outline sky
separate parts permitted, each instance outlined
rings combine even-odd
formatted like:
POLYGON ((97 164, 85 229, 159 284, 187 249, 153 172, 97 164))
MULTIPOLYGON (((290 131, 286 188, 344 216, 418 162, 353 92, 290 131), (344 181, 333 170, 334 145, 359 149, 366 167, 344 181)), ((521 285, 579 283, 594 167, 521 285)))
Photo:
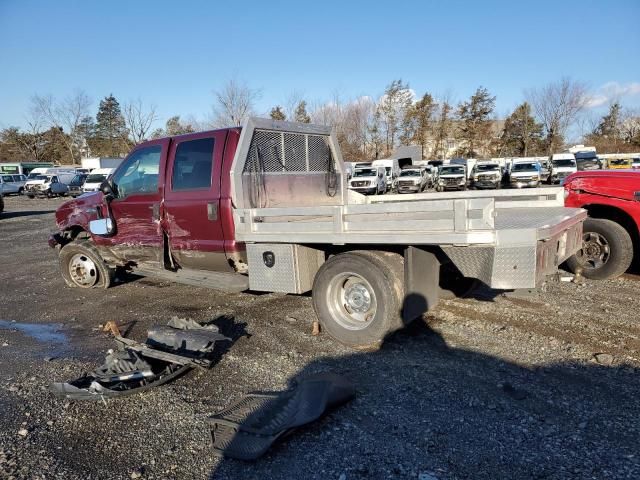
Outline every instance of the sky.
POLYGON ((63 98, 82 88, 94 100, 93 114, 100 99, 112 93, 121 103, 138 98, 157 107, 158 126, 175 114, 204 120, 210 113, 215 91, 232 77, 261 92, 256 111, 263 114, 296 92, 313 104, 330 101, 336 94, 345 101, 365 95, 378 98, 388 83, 399 77, 417 93, 448 94, 456 102, 470 96, 481 84, 496 96, 496 114, 503 118, 524 99, 524 91, 568 76, 589 86, 592 112, 600 114, 613 99, 633 108, 640 108, 640 0, 613 1, 580 0, 520 2, 516 1, 405 1, 383 2, 363 1, 254 1, 230 2, 199 1, 68 1, 0 0, 0 128, 25 125, 31 97, 37 94, 63 98))

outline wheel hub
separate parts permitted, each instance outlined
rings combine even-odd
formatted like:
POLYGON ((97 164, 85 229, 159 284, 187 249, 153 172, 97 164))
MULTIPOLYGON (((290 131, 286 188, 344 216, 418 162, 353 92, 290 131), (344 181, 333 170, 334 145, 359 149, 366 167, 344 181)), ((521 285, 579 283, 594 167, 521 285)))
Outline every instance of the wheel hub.
POLYGON ((594 232, 586 232, 583 237, 583 245, 579 258, 584 267, 595 269, 600 267, 608 261, 610 252, 610 248, 607 239, 603 236, 594 232))
POLYGON ((359 283, 348 286, 345 290, 345 300, 348 307, 354 312, 363 313, 369 310, 371 306, 371 295, 366 286, 360 283, 359 283))
POLYGON ((93 261, 85 255, 81 254, 74 255, 69 263, 69 273, 73 282, 82 287, 91 287, 96 284, 98 278, 97 269, 93 261))

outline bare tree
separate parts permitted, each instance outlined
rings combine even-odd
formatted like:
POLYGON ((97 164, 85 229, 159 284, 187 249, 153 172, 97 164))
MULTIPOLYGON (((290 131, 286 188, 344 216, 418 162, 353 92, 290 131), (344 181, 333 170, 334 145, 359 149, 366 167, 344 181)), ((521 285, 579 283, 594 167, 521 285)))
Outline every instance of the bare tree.
POLYGON ((546 135, 547 153, 551 154, 555 150, 560 148, 567 130, 576 119, 578 115, 585 107, 588 101, 587 88, 583 83, 565 77, 558 81, 550 83, 543 87, 531 89, 525 92, 526 97, 532 105, 539 121, 543 124, 546 135))
POLYGON ((136 100, 127 102, 124 106, 122 111, 130 138, 135 145, 146 140, 154 123, 158 118, 156 114, 156 105, 145 106, 140 98, 136 100))
POLYGON ((231 79, 219 90, 214 92, 216 101, 213 107, 213 124, 218 127, 227 126, 240 126, 245 119, 252 114, 255 106, 255 102, 260 98, 261 94, 260 90, 251 89, 247 84, 236 79, 231 79))
POLYGON ((45 122, 51 127, 57 128, 66 133, 62 139, 73 163, 75 163, 76 157, 76 151, 79 151, 86 139, 79 138, 79 127, 83 120, 89 113, 89 108, 91 105, 91 100, 84 91, 78 89, 58 103, 52 95, 34 95, 32 98, 32 110, 45 122))

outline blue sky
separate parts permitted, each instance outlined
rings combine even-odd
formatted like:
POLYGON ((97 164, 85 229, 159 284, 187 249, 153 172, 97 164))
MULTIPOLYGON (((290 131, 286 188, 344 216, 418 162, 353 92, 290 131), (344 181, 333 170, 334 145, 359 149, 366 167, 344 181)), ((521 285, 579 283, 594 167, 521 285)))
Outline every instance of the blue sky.
POLYGON ((161 123, 173 114, 203 118, 209 113, 214 91, 233 76, 262 91, 257 112, 267 112, 273 104, 282 103, 296 90, 313 103, 328 100, 337 92, 344 100, 363 95, 378 97, 391 79, 402 78, 418 93, 450 94, 455 101, 467 97, 481 84, 497 96, 497 112, 501 117, 523 100, 523 90, 568 76, 588 83, 597 104, 605 104, 616 95, 626 105, 640 107, 640 1, 446 1, 401 1, 378 3, 370 1, 271 1, 267 2, 159 1, 56 1, 0 0, 0 127, 24 124, 30 97, 36 93, 62 97, 81 87, 96 101, 112 92, 122 102, 138 98, 157 106, 161 123))

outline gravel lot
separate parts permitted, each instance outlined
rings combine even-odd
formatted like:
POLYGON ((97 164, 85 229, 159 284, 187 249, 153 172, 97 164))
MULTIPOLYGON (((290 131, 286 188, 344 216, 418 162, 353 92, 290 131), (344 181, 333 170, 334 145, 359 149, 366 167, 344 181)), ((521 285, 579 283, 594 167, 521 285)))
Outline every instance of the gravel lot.
POLYGON ((63 200, 8 197, 0 229, 0 478, 128 479, 133 478, 307 479, 604 478, 640 478, 640 281, 630 276, 615 281, 575 283, 551 282, 534 294, 493 297, 492 292, 480 292, 473 298, 443 301, 435 312, 389 339, 380 352, 358 354, 334 343, 325 335, 311 336, 314 315, 309 297, 274 294, 223 294, 214 291, 141 279, 103 290, 79 290, 66 287, 58 271, 56 253, 45 244, 48 234, 55 229, 53 211, 63 200), (56 399, 47 391, 50 382, 70 380, 100 364, 114 340, 97 327, 108 320, 131 321, 128 337, 143 340, 148 327, 176 315, 202 321, 233 314, 235 321, 218 320, 222 331, 238 339, 210 371, 194 371, 170 384, 140 395, 102 403, 78 403, 56 399), (250 391, 283 389, 293 377, 328 369, 345 375, 357 385, 357 399, 291 436, 254 464, 220 459, 213 455, 205 417, 250 391))

